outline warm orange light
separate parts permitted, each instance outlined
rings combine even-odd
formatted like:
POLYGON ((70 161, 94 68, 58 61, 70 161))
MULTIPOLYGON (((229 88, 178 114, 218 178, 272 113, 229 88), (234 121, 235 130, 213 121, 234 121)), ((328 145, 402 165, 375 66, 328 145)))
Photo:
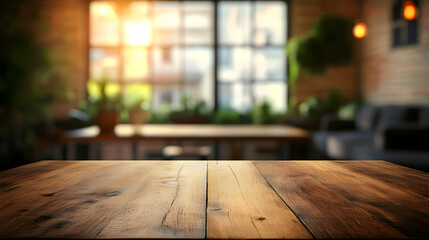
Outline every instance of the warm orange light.
POLYGON ((110 17, 115 16, 115 11, 111 5, 103 3, 98 3, 100 4, 94 5, 95 9, 94 9, 96 14, 99 16, 106 17, 110 17))
POLYGON ((414 2, 407 0, 409 1, 405 1, 403 11, 403 16, 405 20, 410 21, 417 19, 418 11, 416 7, 413 3, 414 2))
POLYGON ((353 29, 353 33, 355 37, 356 38, 361 39, 365 37, 367 33, 367 28, 365 24, 361 22, 360 22, 356 24, 355 25, 353 29))

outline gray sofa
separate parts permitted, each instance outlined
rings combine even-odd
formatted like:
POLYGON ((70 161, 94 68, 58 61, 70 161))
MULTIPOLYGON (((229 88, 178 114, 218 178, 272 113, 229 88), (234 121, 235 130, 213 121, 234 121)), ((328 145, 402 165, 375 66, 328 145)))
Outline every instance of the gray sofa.
POLYGON ((316 148, 325 153, 329 157, 334 159, 367 160, 384 160, 402 165, 419 169, 425 171, 429 171, 429 107, 425 106, 379 106, 363 105, 353 120, 341 120, 332 115, 326 116, 322 119, 320 131, 313 133, 313 142, 316 148))

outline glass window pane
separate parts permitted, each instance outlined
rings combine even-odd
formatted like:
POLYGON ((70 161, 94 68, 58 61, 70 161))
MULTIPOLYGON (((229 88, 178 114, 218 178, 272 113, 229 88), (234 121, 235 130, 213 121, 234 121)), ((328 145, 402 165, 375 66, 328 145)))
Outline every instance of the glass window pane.
POLYGON ((182 95, 181 89, 181 85, 178 83, 174 84, 162 85, 155 84, 157 85, 152 85, 152 108, 155 112, 160 110, 164 108, 167 106, 171 109, 175 109, 179 108, 181 104, 180 99, 182 95))
POLYGON ((255 2, 255 28, 253 36, 253 43, 259 45, 268 45, 275 44, 284 45, 286 42, 286 26, 285 21, 287 17, 286 14, 286 4, 283 2, 255 2))
POLYGON ((115 5, 111 2, 91 2, 90 7, 90 41, 92 45, 115 45, 119 44, 118 26, 119 22, 117 14, 115 10, 115 5))
POLYGON ((287 88, 285 83, 283 82, 272 82, 268 83, 258 83, 252 86, 253 95, 255 96, 255 101, 258 102, 267 101, 271 104, 272 110, 277 111, 282 111, 286 110, 286 100, 287 88))
POLYGON ((184 80, 186 83, 187 88, 192 90, 192 93, 195 98, 200 100, 204 100, 209 106, 213 106, 213 83, 214 85, 213 76, 213 49, 209 48, 189 48, 185 50, 185 76, 184 80))
POLYGON ((153 52, 153 58, 154 70, 153 81, 162 82, 180 82, 182 78, 182 74, 183 62, 181 53, 181 49, 177 47, 171 48, 173 47, 166 47, 162 48, 155 48, 153 52))
POLYGON ((178 2, 155 2, 153 3, 154 13, 154 27, 157 29, 174 29, 179 27, 180 25, 180 6, 178 2))
POLYGON ((180 43, 180 34, 179 30, 169 29, 159 29, 154 31, 154 44, 157 46, 163 46, 176 45, 180 43))
POLYGON ((185 31, 184 36, 184 44, 212 44, 213 40, 213 4, 210 2, 184 2, 184 27, 185 31))
POLYGON ((187 1, 183 3, 183 8, 185 12, 212 12, 213 10, 213 3, 208 1, 187 1))
POLYGON ((254 69, 255 73, 254 72, 255 79, 260 80, 285 80, 286 57, 285 52, 283 48, 265 48, 263 49, 259 49, 255 51, 254 61, 255 61, 254 65, 254 69))
POLYGON ((188 45, 197 44, 206 45, 210 45, 213 43, 212 32, 206 31, 187 31, 186 33, 185 31, 184 42, 184 43, 188 45))
POLYGON ((240 112, 244 112, 248 111, 251 107, 250 86, 246 84, 235 83, 233 84, 226 83, 220 84, 218 93, 219 99, 219 105, 221 109, 233 109, 240 112))
POLYGON ((251 21, 251 2, 229 2, 223 1, 219 2, 218 9, 218 23, 220 31, 219 34, 219 43, 224 44, 245 44, 250 43, 251 21))
POLYGON ((185 29, 200 30, 207 30, 211 28, 212 27, 211 16, 210 12, 206 12, 196 13, 192 12, 190 13, 185 13, 184 20, 184 25, 185 29))
POLYGON ((97 48, 90 49, 90 79, 99 79, 106 76, 112 81, 118 81, 119 65, 119 55, 117 51, 113 50, 109 50, 97 48))
POLYGON ((175 44, 179 43, 179 28, 181 20, 180 19, 180 6, 178 2, 153 2, 154 9, 154 13, 153 24, 155 30, 154 35, 154 43, 160 45, 171 44, 175 44))
POLYGON ((219 52, 219 77, 220 81, 230 81, 249 80, 251 77, 251 66, 252 52, 250 48, 233 48, 223 47, 218 50, 219 52))
POLYGON ((145 2, 132 2, 129 7, 129 9, 125 17, 124 28, 124 41, 125 45, 132 46, 146 46, 151 43, 151 39, 150 14, 149 16, 150 9, 150 5, 145 2))
POLYGON ((124 61, 124 81, 139 81, 148 79, 149 75, 148 51, 148 50, 144 49, 125 49, 123 53, 124 61))

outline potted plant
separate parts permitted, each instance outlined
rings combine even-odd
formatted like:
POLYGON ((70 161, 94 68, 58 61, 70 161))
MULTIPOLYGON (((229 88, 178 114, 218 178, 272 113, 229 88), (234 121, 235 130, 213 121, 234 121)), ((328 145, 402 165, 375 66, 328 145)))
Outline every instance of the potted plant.
POLYGON ((183 95, 181 98, 181 108, 177 109, 170 112, 170 121, 174 123, 181 124, 204 124, 210 122, 210 117, 212 113, 205 101, 191 98, 187 95, 183 95))
POLYGON ((111 87, 109 79, 105 76, 97 80, 92 80, 88 81, 88 89, 89 95, 87 107, 90 110, 94 116, 96 124, 99 126, 101 134, 112 134, 116 125, 117 125, 119 118, 119 112, 122 107, 122 99, 119 91, 109 91, 108 87, 111 87))
POLYGON ((128 107, 129 117, 129 121, 130 123, 135 125, 139 124, 143 124, 147 122, 148 118, 149 110, 150 107, 149 102, 143 99, 140 99, 135 101, 128 107))

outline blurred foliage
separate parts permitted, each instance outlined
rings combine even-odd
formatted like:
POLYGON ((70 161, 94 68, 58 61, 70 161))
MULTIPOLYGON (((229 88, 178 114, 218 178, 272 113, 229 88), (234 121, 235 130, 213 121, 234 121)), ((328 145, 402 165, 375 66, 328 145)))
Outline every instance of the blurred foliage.
POLYGON ((128 84, 126 88, 126 93, 124 94, 123 101, 124 107, 128 110, 134 110, 138 109, 145 110, 149 110, 152 92, 152 87, 148 84, 143 84, 138 83, 134 84, 128 84))
POLYGON ((352 119, 355 115, 358 108, 362 103, 361 101, 350 101, 342 95, 336 88, 332 88, 329 93, 325 98, 310 97, 300 103, 296 98, 291 98, 283 122, 292 125, 310 130, 317 130, 320 125, 320 119, 327 114, 335 114, 344 119, 352 119))
POLYGON ((251 110, 252 122, 254 124, 272 124, 276 122, 275 116, 274 112, 273 112, 270 104, 268 101, 264 100, 264 101, 257 103, 253 106, 251 110))
POLYGON ((253 105, 249 111, 241 112, 236 111, 232 109, 221 109, 217 111, 214 118, 213 123, 218 124, 253 124, 257 125, 268 124, 275 124, 282 123, 286 115, 286 112, 275 112, 272 108, 270 101, 263 100, 265 101, 258 102, 253 105))
POLYGON ((347 120, 353 119, 356 115, 359 108, 364 104, 363 101, 353 101, 341 107, 340 108, 338 111, 338 115, 340 119, 349 119, 347 120))
POLYGON ((117 111, 122 113, 124 109, 123 100, 120 90, 120 84, 109 79, 106 75, 98 79, 92 79, 87 82, 87 86, 88 98, 85 100, 80 102, 79 109, 88 115, 91 120, 94 120, 96 116, 99 111, 117 111))
POLYGON ((317 22, 313 25, 311 33, 305 37, 292 38, 288 43, 286 47, 289 63, 289 86, 292 90, 297 80, 300 69, 304 70, 312 74, 323 74, 327 66, 337 66, 349 64, 352 60, 353 54, 353 43, 354 41, 352 33, 353 24, 352 21, 345 17, 337 15, 324 15, 319 18, 317 22))
POLYGON ((52 52, 48 51, 44 45, 39 42, 34 29, 40 34, 42 29, 47 29, 47 25, 42 25, 42 21, 35 10, 31 13, 31 22, 25 21, 19 18, 24 3, 30 10, 36 1, 0 1, 0 42, 1 46, 0 63, 0 135, 2 147, 0 158, 5 160, 14 159, 30 159, 30 153, 28 149, 32 147, 37 136, 47 133, 48 127, 52 122, 50 103, 54 100, 70 100, 72 96, 71 91, 65 87, 66 80, 62 69, 52 64, 52 52))
POLYGON ((298 80, 300 67, 298 61, 297 57, 298 55, 299 44, 302 42, 301 38, 296 37, 289 40, 286 46, 286 51, 288 59, 289 65, 288 74, 289 72, 288 81, 288 87, 292 90, 295 85, 297 80, 298 80))
POLYGON ((196 99, 187 94, 183 94, 181 97, 181 106, 177 109, 172 110, 170 114, 170 116, 179 116, 188 115, 186 116, 195 115, 200 115, 209 117, 213 114, 211 110, 207 105, 205 101, 196 99))
POLYGON ((167 102, 163 102, 160 108, 156 110, 151 110, 149 116, 149 123, 159 124, 163 124, 171 122, 170 121, 170 106, 167 102))
MULTIPOLYGON (((351 63, 353 55, 353 48, 354 38, 352 32, 353 26, 353 22, 349 19, 345 17, 337 15, 324 15, 315 24, 312 29, 312 35, 321 49, 321 55, 318 57, 322 59, 322 63, 325 67, 330 65, 337 66, 345 65, 351 63)), ((299 60, 301 56, 298 55, 299 60)))
POLYGON ((340 108, 347 103, 347 99, 343 96, 340 93, 337 89, 331 89, 327 98, 323 99, 312 97, 309 98, 305 101, 299 104, 299 114, 303 117, 307 117, 317 115, 323 115, 329 113, 337 113, 340 108))
POLYGON ((241 120, 243 119, 239 112, 236 111, 231 109, 222 109, 218 110, 214 118, 214 123, 217 124, 235 124, 246 123, 241 120))

